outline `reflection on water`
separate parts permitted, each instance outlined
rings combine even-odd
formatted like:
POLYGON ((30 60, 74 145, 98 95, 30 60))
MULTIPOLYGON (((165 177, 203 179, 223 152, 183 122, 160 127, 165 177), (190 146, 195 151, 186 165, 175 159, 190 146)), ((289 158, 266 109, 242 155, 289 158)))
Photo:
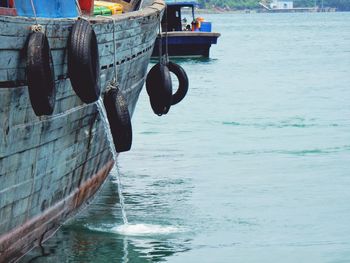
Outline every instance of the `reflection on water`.
MULTIPOLYGON (((188 250, 188 245, 191 240, 178 240, 177 233, 186 231, 182 228, 169 225, 138 224, 124 225, 121 218, 117 189, 117 185, 112 176, 104 186, 98 197, 90 206, 88 210, 84 212, 57 232, 54 237, 48 240, 43 247, 39 247, 35 249, 23 258, 20 262, 124 262, 160 262, 165 260, 165 258, 176 253, 188 250)), ((133 196, 136 199, 140 197, 133 196)))

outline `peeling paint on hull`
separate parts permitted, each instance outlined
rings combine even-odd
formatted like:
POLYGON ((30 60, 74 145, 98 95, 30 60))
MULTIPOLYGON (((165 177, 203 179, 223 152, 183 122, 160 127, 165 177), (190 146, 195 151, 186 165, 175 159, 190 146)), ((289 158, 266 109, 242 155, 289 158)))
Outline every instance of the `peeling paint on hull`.
POLYGON ((12 262, 18 259, 28 251, 34 247, 39 245, 53 235, 66 219, 75 215, 79 210, 83 208, 83 205, 88 203, 89 201, 99 189, 107 177, 114 164, 114 161, 109 161, 103 168, 83 183, 79 188, 56 204, 38 216, 28 221, 24 224, 3 236, 0 238, 1 249, 6 248, 6 249, 1 255, 0 262, 12 262))

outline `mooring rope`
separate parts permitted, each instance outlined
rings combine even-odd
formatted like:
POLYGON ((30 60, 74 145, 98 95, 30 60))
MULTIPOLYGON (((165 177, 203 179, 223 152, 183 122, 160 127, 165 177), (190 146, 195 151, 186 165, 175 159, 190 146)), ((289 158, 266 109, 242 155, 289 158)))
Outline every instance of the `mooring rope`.
POLYGON ((160 20, 159 27, 159 36, 160 36, 158 41, 159 43, 159 63, 167 65, 169 63, 168 46, 168 26, 167 5, 165 8, 165 48, 165 52, 164 57, 162 52, 163 50, 163 36, 162 31, 161 16, 159 16, 159 22, 160 20))
POLYGON ((159 50, 158 49, 159 55, 159 63, 162 64, 162 32, 161 25, 162 27, 161 22, 161 17, 159 14, 159 25, 158 30, 159 28, 158 36, 159 34, 158 43, 158 48, 159 50))
POLYGON ((83 15, 82 11, 80 7, 79 1, 77 0, 75 0, 76 5, 79 13, 79 17, 82 17, 83 15))
POLYGON ((139 5, 138 10, 141 10, 142 9, 143 1, 144 0, 140 0, 140 4, 139 5))
POLYGON ((116 42, 115 35, 115 21, 113 18, 113 51, 114 55, 113 53, 114 61, 114 82, 117 83, 117 72, 116 51, 116 45, 115 40, 116 42))
POLYGON ((42 28, 40 27, 37 19, 37 15, 33 0, 30 0, 31 4, 31 5, 35 19, 36 25, 36 27, 32 27, 32 30, 36 32, 41 31, 40 29, 42 28))
POLYGON ((167 11, 167 7, 166 5, 165 12, 165 18, 166 22, 165 23, 166 27, 165 36, 165 62, 167 65, 169 61, 168 48, 168 20, 167 11))
POLYGON ((101 17, 112 20, 113 24, 113 50, 114 68, 113 66, 114 72, 114 77, 111 82, 111 84, 113 84, 117 85, 117 81, 118 77, 117 70, 116 51, 116 41, 115 32, 116 22, 113 18, 108 16, 98 15, 98 17, 101 17))

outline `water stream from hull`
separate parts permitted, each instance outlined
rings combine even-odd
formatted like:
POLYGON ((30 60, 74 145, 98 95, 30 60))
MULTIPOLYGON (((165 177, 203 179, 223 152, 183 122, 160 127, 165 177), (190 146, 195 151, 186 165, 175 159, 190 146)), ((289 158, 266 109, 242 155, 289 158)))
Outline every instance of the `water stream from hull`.
POLYGON ((97 108, 100 114, 103 125, 106 133, 110 148, 112 152, 114 161, 115 161, 115 164, 111 172, 111 173, 115 178, 117 182, 118 187, 118 192, 120 203, 123 221, 125 226, 126 225, 128 224, 127 214, 126 216, 124 197, 122 191, 122 186, 120 176, 120 174, 117 163, 117 158, 118 154, 115 149, 110 127, 105 108, 101 96, 98 101, 96 103, 97 108))
POLYGON ((166 226, 149 224, 130 224, 128 221, 125 209, 125 205, 120 176, 120 173, 117 162, 117 158, 118 154, 115 149, 113 140, 107 115, 102 99, 100 98, 96 103, 99 112, 101 117, 110 147, 113 155, 113 159, 115 160, 115 164, 111 172, 111 174, 115 180, 117 184, 118 192, 123 220, 124 224, 120 226, 116 226, 111 229, 97 228, 93 227, 89 229, 100 231, 105 231, 127 236, 147 236, 157 234, 165 235, 182 231, 180 228, 170 226, 166 226))

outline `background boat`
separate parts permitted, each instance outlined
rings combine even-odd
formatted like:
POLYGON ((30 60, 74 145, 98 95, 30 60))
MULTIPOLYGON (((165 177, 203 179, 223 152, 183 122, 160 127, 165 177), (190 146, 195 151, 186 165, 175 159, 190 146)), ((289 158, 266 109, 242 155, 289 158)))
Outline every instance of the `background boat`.
POLYGON ((156 43, 153 51, 152 56, 158 56, 167 52, 171 56, 185 57, 186 56, 197 57, 195 56, 209 57, 210 48, 212 44, 216 44, 217 40, 220 36, 220 33, 212 32, 212 24, 199 17, 195 17, 194 9, 197 3, 193 2, 175 2, 173 3, 167 3, 166 13, 163 17, 162 24, 162 32, 158 35, 156 43))

